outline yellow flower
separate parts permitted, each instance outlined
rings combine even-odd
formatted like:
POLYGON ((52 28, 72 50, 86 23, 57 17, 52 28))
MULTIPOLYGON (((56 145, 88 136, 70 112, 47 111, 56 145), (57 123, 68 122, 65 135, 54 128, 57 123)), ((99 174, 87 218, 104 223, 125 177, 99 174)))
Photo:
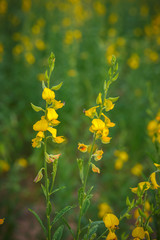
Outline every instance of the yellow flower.
POLYGON ((132 232, 132 236, 135 238, 144 239, 145 237, 145 232, 143 228, 144 227, 136 227, 132 232))
POLYGON ((28 64, 34 64, 35 60, 35 58, 31 52, 27 52, 25 55, 25 58, 28 64))
POLYGON ((144 167, 140 164, 136 164, 131 170, 131 173, 136 176, 140 176, 142 172, 143 168, 144 167))
POLYGON ((46 129, 51 133, 53 138, 56 138, 57 130, 55 128, 49 127, 46 129))
POLYGON ((56 112, 53 108, 47 108, 47 117, 49 121, 54 120, 58 118, 58 114, 56 112))
POLYGON ((109 111, 113 109, 115 104, 113 104, 113 102, 111 100, 107 99, 105 99, 104 106, 105 106, 105 110, 108 111, 109 111))
POLYGON ((111 208, 108 204, 104 202, 104 203, 99 204, 98 209, 99 207, 99 211, 98 214, 99 218, 103 218, 105 214, 110 213, 112 213, 112 209, 111 208))
POLYGON ((103 219, 103 221, 107 229, 108 227, 109 231, 110 229, 114 229, 117 228, 118 224, 119 226, 119 220, 114 214, 110 213, 109 213, 105 215, 103 219))
POLYGON ((101 2, 97 1, 94 3, 94 7, 96 11, 99 15, 104 15, 106 12, 105 4, 104 6, 101 2))
POLYGON ((103 130, 105 127, 105 123, 100 119, 93 119, 92 122, 92 126, 90 128, 91 133, 92 132, 100 130, 103 130))
POLYGON ((56 160, 58 160, 61 154, 55 154, 57 155, 50 154, 48 155, 47 153, 45 158, 47 163, 52 163, 56 160))
MULTIPOLYGON (((138 185, 141 191, 143 190, 143 192, 149 189, 150 187, 150 183, 148 182, 140 182, 138 185)), ((137 193, 138 191, 138 187, 134 187, 136 188, 131 188, 131 190, 133 193, 137 193)))
POLYGON ((10 170, 10 166, 6 161, 2 160, 0 160, 0 170, 3 172, 8 172, 10 170))
POLYGON ((106 240, 117 240, 117 237, 115 233, 111 231, 110 231, 108 235, 107 236, 106 240))
POLYGON ((158 168, 156 169, 160 170, 160 164, 154 163, 154 165, 158 168))
POLYGON ((99 93, 98 98, 97 96, 96 103, 98 104, 102 104, 102 93, 99 93))
POLYGON ((48 126, 48 121, 47 120, 43 118, 44 119, 40 119, 42 120, 36 122, 33 126, 33 130, 36 131, 42 131, 42 132, 47 130, 48 126))
POLYGON ((95 161, 97 161, 101 160, 103 154, 103 150, 95 150, 97 151, 93 154, 95 161))
POLYGON ((153 121, 150 121, 147 127, 148 132, 149 136, 153 136, 156 132, 158 127, 158 124, 156 120, 151 120, 153 121))
POLYGON ((93 107, 85 111, 85 115, 91 118, 94 118, 92 117, 96 116, 97 112, 96 113, 96 108, 100 107, 98 106, 94 106, 96 107, 93 107))
POLYGON ((59 136, 55 138, 54 137, 54 142, 58 143, 59 144, 65 141, 66 140, 63 136, 59 136))
POLYGON ((78 143, 78 150, 80 150, 82 152, 87 152, 88 148, 88 145, 86 145, 82 143, 78 143))
POLYGON ((150 179, 152 184, 152 188, 154 189, 158 189, 160 187, 157 183, 156 178, 156 173, 154 172, 150 175, 150 179))
POLYGON ((100 169, 93 164, 91 164, 92 166, 92 171, 98 173, 100 173, 100 169))
POLYGON ((52 90, 48 88, 44 88, 43 92, 42 93, 42 98, 48 102, 50 103, 53 99, 54 101, 55 95, 55 94, 52 90))
POLYGON ((53 126, 57 126, 60 122, 59 120, 55 119, 54 119, 50 121, 49 124, 49 125, 53 126))
POLYGON ((44 133, 41 131, 37 133, 36 138, 32 139, 32 147, 35 148, 36 147, 37 148, 41 147, 41 142, 43 137, 44 139, 44 133))
POLYGON ((4 222, 5 218, 1 219, 0 220, 0 224, 1 226, 4 222))
POLYGON ((102 136, 101 138, 101 142, 105 144, 111 143, 110 142, 111 138, 110 137, 102 136))
POLYGON ((27 168, 28 163, 26 159, 25 158, 21 158, 17 160, 18 165, 25 168, 26 166, 27 168))
POLYGON ((103 118, 104 116, 105 122, 106 127, 111 128, 109 127, 114 127, 115 125, 115 123, 111 122, 111 121, 106 115, 102 113, 103 118))
POLYGON ((112 24, 116 23, 118 19, 118 18, 117 14, 113 13, 111 13, 109 17, 109 22, 112 24))
POLYGON ((58 101, 54 99, 52 102, 52 107, 56 110, 62 108, 64 105, 65 104, 60 101, 58 101))

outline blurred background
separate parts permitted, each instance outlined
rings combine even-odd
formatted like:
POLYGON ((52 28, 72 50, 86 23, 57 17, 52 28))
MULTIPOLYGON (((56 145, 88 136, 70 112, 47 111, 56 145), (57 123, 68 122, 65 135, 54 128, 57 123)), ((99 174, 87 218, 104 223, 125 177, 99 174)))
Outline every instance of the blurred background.
MULTIPOLYGON (((147 129, 148 122, 155 118, 159 107, 160 79, 160 0, 99 0, 38 0, 34 1, 28 0, 0 0, 0 114, 0 218, 5 217, 5 223, 0 226, 0 239, 27 240, 43 239, 39 225, 33 215, 28 212, 28 208, 35 209, 43 218, 44 212, 44 201, 41 190, 40 185, 32 182, 42 164, 43 149, 33 149, 30 140, 36 136, 31 126, 40 118, 40 114, 33 111, 30 105, 31 101, 35 105, 44 106, 41 96, 42 89, 41 85, 48 62, 49 55, 52 50, 56 56, 55 69, 50 83, 55 85, 63 81, 63 86, 56 94, 56 99, 65 102, 65 107, 58 111, 61 123, 58 127, 58 135, 64 135, 67 139, 67 143, 61 145, 62 156, 59 162, 58 172, 56 182, 57 186, 66 186, 66 188, 54 196, 54 209, 59 210, 69 204, 75 203, 77 198, 77 190, 80 184, 76 159, 83 155, 77 151, 78 142, 90 143, 91 135, 88 130, 91 120, 84 116, 83 110, 94 106, 96 97, 103 87, 103 83, 107 76, 110 61, 113 54, 118 58, 120 77, 110 88, 109 97, 121 96, 116 105, 109 115, 112 121, 116 123, 116 128, 109 130, 113 141, 108 145, 103 145, 104 156, 98 166, 102 170, 100 175, 90 173, 89 186, 94 185, 94 197, 88 215, 91 220, 100 220, 108 205, 118 217, 125 210, 125 200, 127 195, 134 197, 129 188, 134 186, 151 172, 152 166, 150 156, 155 157, 155 148, 148 136, 147 129)), ((73 219, 73 212, 67 216, 72 227, 76 228, 76 208, 73 219)), ((119 235, 124 231, 131 231, 126 224, 128 221, 120 225, 119 235)), ((58 150, 59 146, 51 146, 50 151, 58 150)), ((67 229, 64 235, 64 239, 69 239, 67 229)), ((131 226, 135 221, 133 212, 133 219, 129 220, 131 226)), ((156 225, 153 220, 153 226, 156 230, 156 225)), ((105 227, 101 226, 99 232, 105 227)))

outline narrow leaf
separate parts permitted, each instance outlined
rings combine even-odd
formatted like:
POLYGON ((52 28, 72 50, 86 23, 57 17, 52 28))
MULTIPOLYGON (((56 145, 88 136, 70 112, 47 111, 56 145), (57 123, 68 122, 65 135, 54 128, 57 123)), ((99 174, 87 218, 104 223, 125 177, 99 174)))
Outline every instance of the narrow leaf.
POLYGON ((46 198, 46 190, 43 184, 41 184, 42 189, 45 196, 46 198))
POLYGON ((40 224, 46 236, 47 236, 47 231, 42 221, 36 212, 30 209, 28 209, 36 218, 37 220, 40 224))
POLYGON ((59 212, 57 213, 54 219, 51 224, 52 225, 56 223, 64 214, 76 206, 68 206, 64 208, 59 212))
POLYGON ((63 84, 63 82, 61 82, 61 83, 57 85, 52 87, 51 89, 54 90, 59 90, 63 84))
POLYGON ((57 192, 58 191, 63 189, 67 187, 63 186, 61 187, 60 187, 51 192, 50 195, 52 195, 52 194, 57 192))
POLYGON ((90 205, 90 200, 87 198, 86 198, 83 203, 82 208, 82 215, 84 215, 87 211, 90 205))
POLYGON ((112 81, 116 81, 118 79, 119 73, 117 73, 112 79, 112 81))
POLYGON ((42 110, 42 108, 31 103, 31 107, 32 107, 34 111, 39 112, 40 111, 44 111, 45 112, 43 108, 42 110))
POLYGON ((53 236, 52 240, 60 240, 62 236, 64 227, 62 224, 56 231, 54 235, 53 236))

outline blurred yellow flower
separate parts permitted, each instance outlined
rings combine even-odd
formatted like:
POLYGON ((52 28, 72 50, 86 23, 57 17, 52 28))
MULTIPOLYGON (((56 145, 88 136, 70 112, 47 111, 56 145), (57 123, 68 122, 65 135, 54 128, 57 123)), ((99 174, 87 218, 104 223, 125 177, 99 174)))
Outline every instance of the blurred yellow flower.
POLYGON ((38 39, 35 41, 35 45, 37 49, 41 51, 45 49, 46 47, 45 43, 40 39, 38 39))
POLYGON ((96 1, 94 4, 94 8, 99 15, 105 15, 106 11, 106 9, 105 5, 100 2, 101 1, 96 1))
POLYGON ((67 75, 71 77, 75 77, 77 75, 77 71, 73 69, 70 69, 67 73, 67 75))
POLYGON ((99 218, 103 218, 105 214, 110 213, 112 213, 112 209, 111 208, 108 204, 104 202, 104 203, 99 204, 98 209, 99 207, 99 211, 98 214, 99 218))
POLYGON ((117 33, 117 30, 115 28, 112 28, 108 29, 108 36, 111 37, 115 37, 117 33))
POLYGON ((129 58, 127 62, 130 68, 135 69, 136 69, 140 66, 139 65, 140 60, 138 55, 136 54, 132 54, 130 58, 129 58))
POLYGON ((5 14, 6 13, 8 8, 8 4, 6 0, 0 0, 0 14, 5 14))
POLYGON ((1 226, 4 222, 5 218, 1 219, 0 220, 0 224, 1 226))
POLYGON ((12 50, 13 55, 16 56, 17 56, 21 54, 23 50, 23 46, 21 44, 17 44, 12 50))
POLYGON ((86 145, 82 143, 78 143, 78 150, 79 150, 84 153, 85 151, 86 153, 88 149, 88 145, 86 145))
POLYGON ((26 159, 24 158, 19 158, 17 161, 18 165, 24 168, 27 167, 28 163, 26 159))
POLYGON ((142 5, 142 8, 141 6, 140 12, 141 16, 145 17, 148 16, 149 9, 147 5, 142 5))
POLYGON ((109 16, 109 23, 113 24, 117 22, 118 20, 118 15, 115 13, 111 13, 109 16))
POLYGON ((62 22, 62 25, 65 27, 67 27, 71 25, 71 19, 69 18, 64 18, 62 22))
POLYGON ((111 213, 108 213, 104 216, 103 221, 107 229, 108 227, 109 231, 111 229, 116 229, 117 228, 119 224, 119 220, 115 215, 111 213))
POLYGON ((131 169, 131 173, 136 176, 141 176, 142 170, 143 170, 143 166, 141 164, 137 164, 132 168, 131 169))
POLYGON ((45 74, 43 73, 41 73, 37 75, 38 80, 41 81, 45 81, 45 74))
POLYGON ((120 159, 119 158, 115 160, 115 162, 114 166, 116 170, 118 170, 122 169, 124 162, 120 159))
POLYGON ((119 158, 124 162, 128 161, 128 157, 129 159, 127 152, 123 151, 115 150, 114 155, 119 158))
POLYGON ((25 55, 25 60, 26 58, 27 63, 32 64, 34 64, 35 60, 35 58, 31 52, 27 52, 25 55))
POLYGON ((10 170, 10 166, 6 161, 2 160, 0 160, 0 170, 3 172, 8 172, 10 170))
POLYGON ((31 0, 22 0, 22 9, 24 12, 28 12, 30 10, 31 6, 31 0))

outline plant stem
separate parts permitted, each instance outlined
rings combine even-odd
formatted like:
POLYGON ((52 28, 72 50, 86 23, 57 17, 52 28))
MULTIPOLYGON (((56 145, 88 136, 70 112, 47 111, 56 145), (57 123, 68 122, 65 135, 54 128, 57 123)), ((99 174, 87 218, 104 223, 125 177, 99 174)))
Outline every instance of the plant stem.
MULTIPOLYGON (((90 153, 89 158, 87 165, 86 175, 85 178, 83 186, 83 197, 82 206, 85 198, 85 193, 86 185, 88 177, 90 165, 93 152, 93 150, 95 142, 95 135, 94 133, 93 140, 90 153)), ((82 209, 81 207, 78 221, 78 224, 76 236, 76 240, 79 240, 80 231, 81 223, 82 213, 82 209)))

